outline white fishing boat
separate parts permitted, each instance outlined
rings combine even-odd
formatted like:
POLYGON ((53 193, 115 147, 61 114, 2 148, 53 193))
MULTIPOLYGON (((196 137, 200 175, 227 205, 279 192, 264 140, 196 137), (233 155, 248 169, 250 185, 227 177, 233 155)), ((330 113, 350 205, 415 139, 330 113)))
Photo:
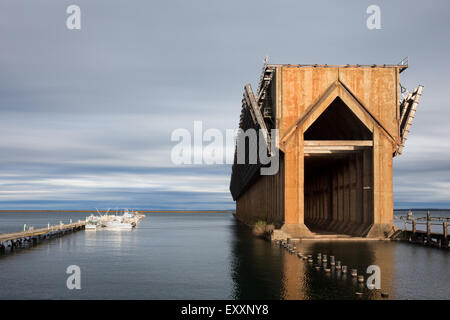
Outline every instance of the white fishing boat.
POLYGON ((85 230, 97 230, 98 228, 99 227, 95 224, 86 223, 85 226, 85 230))
POLYGON ((136 211, 125 209, 120 211, 116 210, 116 215, 108 214, 110 210, 107 211, 106 214, 102 214, 97 208, 98 217, 92 214, 86 218, 86 224, 85 226, 86 230, 98 230, 103 228, 111 230, 128 230, 133 228, 137 226, 140 221, 145 218, 145 214, 142 214, 136 211), (119 215, 119 212, 123 214, 119 215))
POLYGON ((132 211, 132 214, 137 220, 138 221, 142 220, 146 218, 146 215, 142 213, 140 213, 137 211, 132 211))
POLYGON ((124 211, 122 217, 125 218, 133 218, 134 216, 133 217, 133 212, 130 213, 128 210, 129 209, 124 209, 124 211))
POLYGON ((123 216, 115 216, 115 218, 110 220, 105 223, 105 227, 106 229, 115 230, 128 230, 133 228, 137 225, 133 222, 127 222, 123 216))
POLYGON ((124 209, 123 212, 122 216, 123 222, 126 222, 131 223, 135 226, 137 226, 140 221, 145 218, 145 215, 133 210, 131 210, 131 213, 128 209, 124 209))
POLYGON ((85 230, 97 230, 103 227, 102 220, 101 222, 101 217, 95 216, 92 213, 90 216, 86 218, 85 230))

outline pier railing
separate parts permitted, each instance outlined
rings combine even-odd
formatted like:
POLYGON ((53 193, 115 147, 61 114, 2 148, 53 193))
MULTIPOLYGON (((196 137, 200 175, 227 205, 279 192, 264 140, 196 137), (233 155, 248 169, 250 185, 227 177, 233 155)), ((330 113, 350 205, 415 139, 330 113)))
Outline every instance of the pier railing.
POLYGON ((0 251, 4 251, 9 246, 12 250, 16 247, 22 247, 27 243, 31 243, 36 244, 39 240, 51 238, 55 236, 61 236, 67 233, 76 231, 84 229, 85 225, 85 221, 77 221, 79 222, 64 224, 60 223, 59 225, 53 226, 49 226, 45 228, 36 229, 32 228, 19 232, 4 234, 0 234, 0 251))
POLYGON ((412 211, 409 211, 407 215, 405 216, 394 217, 403 222, 404 226, 402 230, 402 237, 405 239, 415 243, 421 243, 426 245, 435 246, 443 248, 449 248, 449 241, 448 226, 450 219, 450 217, 438 216, 431 216, 430 211, 427 212, 426 216, 418 217, 414 217, 412 211), (421 230, 420 226, 425 226, 425 230, 421 230), (438 232, 439 228, 443 232, 438 232))

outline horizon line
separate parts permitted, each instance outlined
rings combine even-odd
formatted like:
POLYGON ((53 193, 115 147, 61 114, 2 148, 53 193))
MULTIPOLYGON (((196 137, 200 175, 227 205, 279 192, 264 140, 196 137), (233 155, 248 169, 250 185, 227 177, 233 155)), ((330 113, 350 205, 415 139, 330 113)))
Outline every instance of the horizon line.
MULTIPOLYGON (((228 210, 173 210, 167 209, 169 210, 134 210, 143 213, 235 213, 235 210, 230 209, 228 210)), ((30 212, 46 212, 50 213, 57 212, 70 212, 83 213, 96 211, 97 210, 67 210, 45 209, 35 209, 37 210, 29 209, 25 209, 5 210, 1 209, 0 213, 4 213, 15 212, 19 213, 30 212)), ((101 212, 108 212, 108 210, 99 210, 97 211, 101 212)), ((118 210, 109 210, 113 212, 118 210)), ((118 211, 124 211, 122 209, 118 211)))

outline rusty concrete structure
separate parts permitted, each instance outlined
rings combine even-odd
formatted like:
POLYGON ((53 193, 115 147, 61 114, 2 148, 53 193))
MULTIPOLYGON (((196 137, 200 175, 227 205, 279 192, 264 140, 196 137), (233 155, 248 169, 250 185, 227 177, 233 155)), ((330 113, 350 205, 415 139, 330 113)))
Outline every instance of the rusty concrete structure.
MULTIPOLYGON (((268 154, 273 148, 278 147, 280 163, 278 172, 273 175, 260 175, 261 162, 238 164, 236 158, 232 170, 230 190, 236 203, 236 217, 245 223, 252 224, 259 220, 275 224, 275 238, 305 238, 320 234, 339 234, 373 238, 388 237, 393 230, 393 176, 392 165, 393 157, 401 154, 423 89, 421 85, 409 93, 399 82, 400 75, 408 66, 407 60, 395 65, 309 65, 269 64, 266 59, 257 91, 253 93, 250 85, 245 86, 239 127, 244 131, 251 128, 262 131, 269 137, 272 129, 278 129, 279 139, 276 146, 266 145, 268 154)), ((242 133, 237 139, 247 139, 242 133)))

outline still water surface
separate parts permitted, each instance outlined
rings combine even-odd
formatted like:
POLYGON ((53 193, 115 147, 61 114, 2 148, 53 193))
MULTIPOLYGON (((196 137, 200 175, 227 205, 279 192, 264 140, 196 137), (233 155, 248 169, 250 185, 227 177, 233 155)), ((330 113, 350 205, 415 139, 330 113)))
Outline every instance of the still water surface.
MULTIPOLYGON (((231 214, 176 214, 149 214, 134 231, 82 231, 59 238, 43 242, 35 246, 0 256, 0 299, 355 299, 355 291, 362 291, 366 299, 380 299, 380 293, 363 288, 351 278, 333 272, 329 274, 316 270, 278 246, 264 240, 252 237, 247 228, 237 223, 231 214), (81 269, 81 290, 67 290, 65 269, 70 265, 78 265, 81 269)), ((450 260, 448 251, 404 243, 379 241, 363 242, 341 242, 303 241, 298 247, 303 253, 315 255, 319 252, 334 256, 350 268, 357 268, 359 274, 363 274, 368 266, 374 264, 381 267, 382 290, 388 292, 390 299, 450 299, 450 260)), ((38 228, 63 221, 83 219, 87 213, 0 213, 0 232, 11 232, 20 230, 26 222, 38 228)))

